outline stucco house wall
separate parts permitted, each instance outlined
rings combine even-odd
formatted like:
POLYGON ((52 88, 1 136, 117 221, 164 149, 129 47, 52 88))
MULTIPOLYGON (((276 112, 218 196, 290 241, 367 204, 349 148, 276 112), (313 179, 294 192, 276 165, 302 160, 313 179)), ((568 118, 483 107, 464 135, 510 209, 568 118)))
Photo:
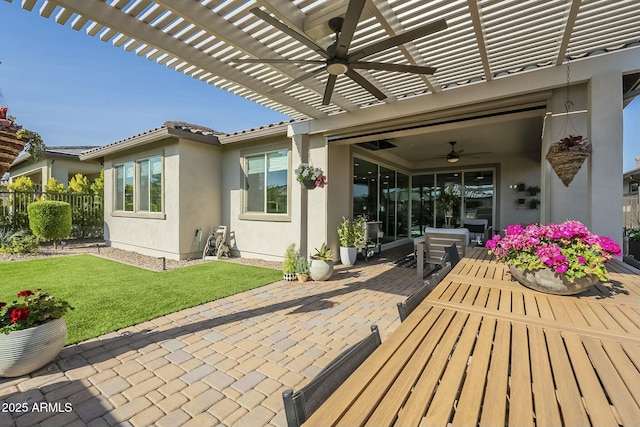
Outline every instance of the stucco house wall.
POLYGON ((301 228, 300 209, 301 193, 300 186, 292 175, 292 171, 300 161, 300 156, 291 138, 287 136, 285 126, 275 135, 268 135, 262 138, 252 139, 242 143, 230 143, 224 146, 221 187, 222 224, 228 225, 229 236, 228 240, 233 254, 249 258, 260 258, 270 260, 281 260, 288 244, 295 243, 299 247, 301 228), (244 156, 283 148, 289 149, 289 156, 288 213, 277 218, 272 215, 243 215, 244 179, 242 162, 244 156))
POLYGON ((172 259, 183 259, 201 256, 207 238, 221 222, 221 168, 222 155, 220 147, 184 138, 168 136, 154 141, 113 152, 104 156, 105 178, 105 241, 110 246, 140 253, 147 255, 172 259), (163 203, 162 212, 128 212, 116 211, 114 202, 115 192, 114 167, 119 164, 153 156, 162 156, 162 181, 163 203))

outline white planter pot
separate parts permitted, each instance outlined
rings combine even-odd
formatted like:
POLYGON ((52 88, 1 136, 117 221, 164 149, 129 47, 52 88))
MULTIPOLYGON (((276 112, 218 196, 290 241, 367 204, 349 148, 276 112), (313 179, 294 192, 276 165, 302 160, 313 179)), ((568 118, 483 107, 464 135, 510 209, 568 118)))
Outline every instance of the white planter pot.
POLYGON ((350 266, 354 265, 356 261, 357 257, 357 248, 353 247, 340 247, 340 257, 342 265, 350 266))
POLYGON ((327 261, 312 259, 311 262, 309 275, 313 281, 324 281, 330 278, 333 272, 333 261, 327 261))
POLYGON ((11 332, 7 334, 0 334, 0 377, 15 377, 30 373, 44 366, 56 357, 64 346, 67 338, 67 328, 64 319, 56 319, 41 325, 27 329, 11 332))

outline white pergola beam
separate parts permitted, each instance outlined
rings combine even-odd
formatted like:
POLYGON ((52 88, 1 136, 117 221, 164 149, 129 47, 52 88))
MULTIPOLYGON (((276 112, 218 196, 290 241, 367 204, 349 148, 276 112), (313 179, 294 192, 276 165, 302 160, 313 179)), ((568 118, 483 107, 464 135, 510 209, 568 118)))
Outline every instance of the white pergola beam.
POLYGON ((478 46, 478 50, 481 60, 486 81, 489 81, 493 79, 486 46, 484 32, 484 28, 480 12, 480 8, 477 0, 468 0, 468 5, 478 46))
MULTIPOLYGON (((117 9, 97 0, 59 0, 59 5, 72 10, 76 13, 115 30, 123 36, 137 40, 143 40, 157 49, 170 53, 175 59, 166 61, 172 63, 178 60, 184 61, 203 69, 212 71, 216 75, 237 83, 258 94, 268 93, 271 87, 257 80, 238 72, 238 70, 176 39, 149 25, 141 25, 139 20, 117 9)), ((317 118, 325 116, 325 114, 285 94, 275 94, 270 97, 285 106, 289 106, 307 116, 317 118)))
POLYGON ((578 13, 580 6, 581 0, 572 0, 569 9, 567 13, 561 42, 558 51, 555 63, 556 65, 560 65, 563 63, 567 53, 567 50, 571 37, 578 13))

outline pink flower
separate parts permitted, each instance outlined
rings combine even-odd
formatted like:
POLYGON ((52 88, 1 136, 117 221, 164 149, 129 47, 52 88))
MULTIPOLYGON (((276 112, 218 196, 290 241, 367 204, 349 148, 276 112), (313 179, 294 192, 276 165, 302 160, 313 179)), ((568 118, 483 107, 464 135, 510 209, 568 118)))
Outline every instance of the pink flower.
POLYGON ((578 260, 578 263, 582 265, 585 264, 586 261, 585 258, 579 255, 577 256, 578 260))
POLYGON ((560 264, 555 267, 555 271, 560 274, 561 274, 565 273, 568 269, 568 266, 565 264, 560 264))

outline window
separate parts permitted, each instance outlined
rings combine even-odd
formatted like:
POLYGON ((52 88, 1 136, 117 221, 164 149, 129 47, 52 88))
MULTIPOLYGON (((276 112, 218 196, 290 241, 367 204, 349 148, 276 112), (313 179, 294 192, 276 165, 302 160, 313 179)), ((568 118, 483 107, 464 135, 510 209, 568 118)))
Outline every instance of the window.
POLYGON ((162 186, 162 165, 160 156, 156 156, 148 159, 138 161, 138 185, 139 189, 138 204, 138 211, 151 212, 162 212, 162 206, 161 192, 162 186))
POLYGON ((133 211, 133 194, 134 172, 134 166, 132 162, 122 164, 115 167, 116 173, 116 185, 115 210, 120 211, 133 211))
POLYGON ((288 150, 284 149, 271 152, 245 156, 245 190, 244 211, 248 214, 288 214, 288 180, 289 158, 288 150))
POLYGON ((115 195, 114 210, 128 212, 163 212, 162 199, 162 156, 155 156, 148 158, 142 159, 132 162, 115 165, 115 195))

